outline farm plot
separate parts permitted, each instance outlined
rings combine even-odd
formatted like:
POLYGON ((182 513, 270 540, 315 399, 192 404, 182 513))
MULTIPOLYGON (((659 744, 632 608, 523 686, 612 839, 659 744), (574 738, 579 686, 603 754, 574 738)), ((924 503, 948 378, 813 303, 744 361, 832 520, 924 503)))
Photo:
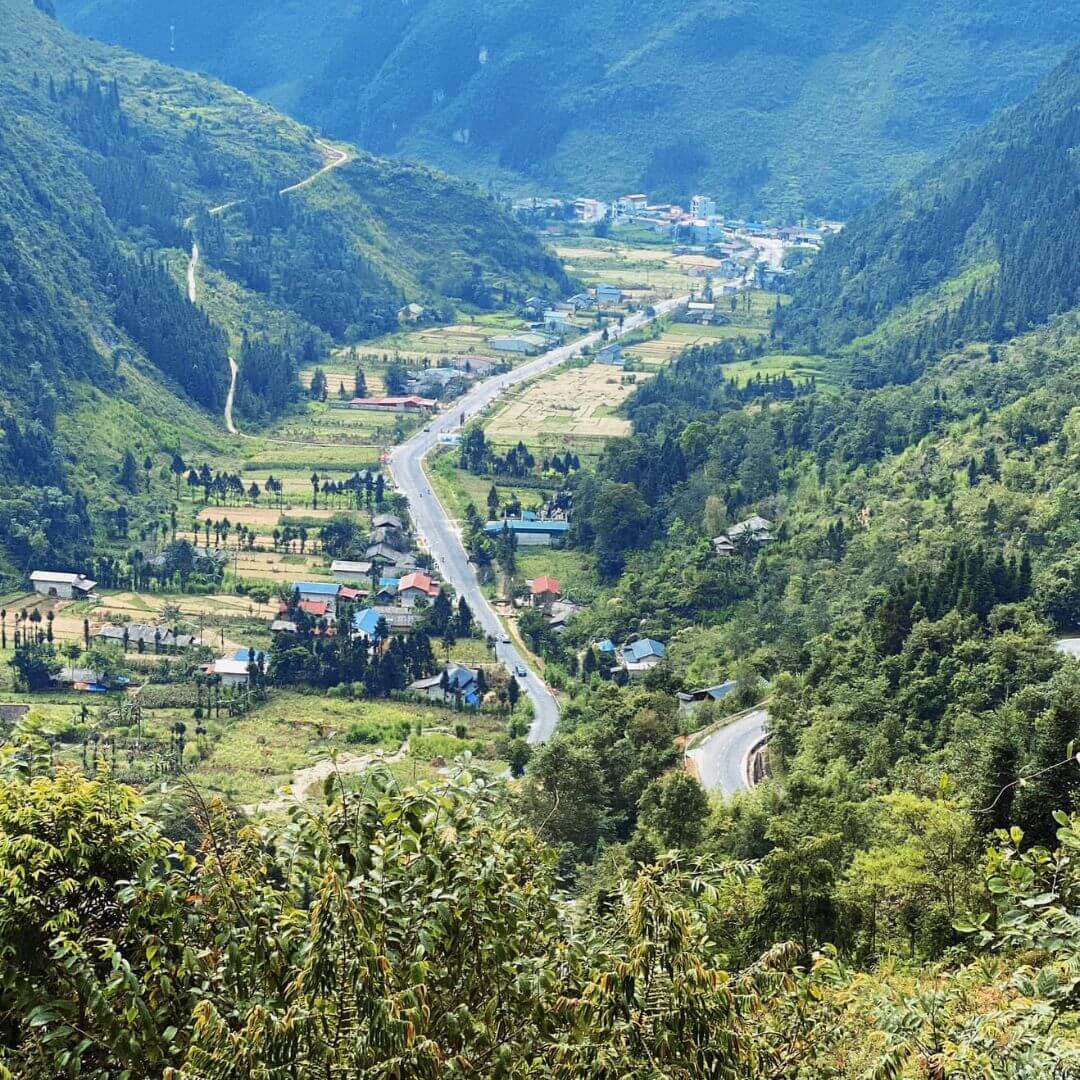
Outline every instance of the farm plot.
MULTIPOLYGON (((553 376, 533 383, 495 415, 485 427, 486 436, 498 445, 513 445, 527 432, 530 446, 572 446, 581 440, 594 441, 626 436, 630 431, 630 422, 613 414, 634 390, 634 381, 611 367, 593 364, 586 367, 563 369, 553 376)), ((638 380, 649 376, 638 374, 638 380)))

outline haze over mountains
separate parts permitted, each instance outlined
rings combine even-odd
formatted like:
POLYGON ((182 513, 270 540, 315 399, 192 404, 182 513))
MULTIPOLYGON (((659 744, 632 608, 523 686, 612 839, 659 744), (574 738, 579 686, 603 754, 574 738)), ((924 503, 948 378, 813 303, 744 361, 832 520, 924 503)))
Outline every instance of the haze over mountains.
POLYGON ((1080 30, 1080 10, 1067 0, 947 0, 930 6, 917 0, 884 0, 869 5, 855 0, 787 0, 770 4, 720 0, 688 7, 674 0, 595 0, 587 5, 560 0, 438 0, 253 4, 195 0, 180 6, 160 0, 61 0, 60 13, 75 29, 225 79, 328 131, 379 152, 405 154, 505 188, 607 197, 638 188, 666 198, 685 198, 695 190, 708 190, 729 210, 845 217, 929 163, 967 130, 1025 96, 1056 63, 1080 30))

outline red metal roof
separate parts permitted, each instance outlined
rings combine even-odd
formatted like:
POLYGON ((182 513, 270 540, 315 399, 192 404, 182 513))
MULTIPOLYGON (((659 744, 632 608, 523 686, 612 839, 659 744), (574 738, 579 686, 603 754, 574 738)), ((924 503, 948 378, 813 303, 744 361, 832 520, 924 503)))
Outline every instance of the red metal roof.
POLYGON ((556 595, 561 595, 561 586, 559 581, 553 578, 544 576, 536 579, 532 582, 531 591, 534 596, 549 593, 556 595))

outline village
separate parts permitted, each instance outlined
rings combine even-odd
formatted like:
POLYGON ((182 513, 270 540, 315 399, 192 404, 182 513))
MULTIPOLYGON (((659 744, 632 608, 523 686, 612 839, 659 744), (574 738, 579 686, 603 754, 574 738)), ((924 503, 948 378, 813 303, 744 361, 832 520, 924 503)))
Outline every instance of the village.
MULTIPOLYGON (((102 746, 129 758, 129 777, 145 781, 164 769, 194 769, 210 789, 260 804, 330 752, 356 757, 356 746, 395 757, 394 768, 424 774, 469 751, 488 769, 522 771, 532 710, 525 665, 499 663, 500 640, 510 641, 536 671, 545 671, 535 634, 562 635, 594 598, 588 562, 572 543, 573 509, 566 478, 630 428, 618 411, 628 396, 690 344, 760 339, 779 294, 765 290, 757 248, 726 226, 704 246, 650 247, 578 236, 556 243, 581 285, 567 298, 534 296, 508 308, 445 326, 415 301, 401 310, 401 331, 363 346, 340 347, 300 372, 306 401, 269 430, 222 454, 146 472, 154 513, 117 506, 113 550, 82 566, 35 567, 24 592, 0 598, 0 644, 15 662, 0 697, 10 710, 33 711, 56 735, 57 753, 93 755, 102 746), (500 615, 506 634, 482 633, 467 604, 441 577, 386 466, 391 449, 442 416, 453 416, 426 464, 439 498, 461 530, 469 505, 482 510, 473 546, 476 573, 500 615), (574 358, 486 406, 467 428, 454 403, 473 389, 540 356, 570 346, 574 358), (464 467, 466 431, 486 433, 488 454, 475 473, 464 467), (341 697, 326 724, 308 694, 320 688, 341 697), (369 730, 358 715, 382 718, 369 730)), ((595 640, 579 652, 576 664, 619 682, 640 679, 667 659, 667 645, 644 634, 623 641, 595 640)), ((677 221, 677 208, 656 208, 635 196, 608 209, 620 229, 677 221)), ((777 358, 764 353, 733 377, 752 380, 792 366, 796 378, 816 378, 813 358, 777 358)), ((686 695, 679 708, 689 717, 701 700, 726 697, 714 688, 686 695)), ((745 547, 735 529, 715 541, 718 558, 745 547)), ((694 219, 712 220, 714 207, 695 199, 694 219)), ((552 670, 549 690, 558 696, 562 678, 552 670)), ((761 241, 813 241, 804 234, 761 241)))

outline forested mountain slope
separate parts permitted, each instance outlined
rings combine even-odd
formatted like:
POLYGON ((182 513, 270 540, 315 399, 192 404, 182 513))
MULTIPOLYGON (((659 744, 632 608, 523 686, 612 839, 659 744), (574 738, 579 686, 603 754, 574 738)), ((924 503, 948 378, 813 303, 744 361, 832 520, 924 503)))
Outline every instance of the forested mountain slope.
POLYGON ((778 314, 776 329, 781 338, 814 350, 840 351, 869 359, 868 376, 876 381, 907 378, 940 350, 971 339, 1002 340, 1074 307, 1080 296, 1080 112, 1080 49, 1074 49, 1031 98, 997 117, 983 129, 962 141, 946 158, 853 220, 838 238, 831 239, 797 285, 793 303, 778 314))
POLYGON ((683 197, 700 188, 715 193, 725 207, 795 213, 801 209, 843 216, 919 170, 969 128, 1029 92, 1080 33, 1080 13, 1072 2, 948 0, 937 5, 891 0, 869 6, 849 0, 792 0, 766 5, 743 0, 715 0, 689 8, 675 0, 601 0, 585 5, 559 0, 432 0, 253 5, 196 0, 180 7, 162 0, 61 0, 60 13, 81 31, 224 78, 342 137, 355 138, 370 149, 422 157, 457 172, 503 183, 609 196, 639 187, 658 196, 683 197))
POLYGON ((479 191, 422 168, 386 162, 364 155, 287 198, 274 193, 316 171, 325 159, 311 132, 234 90, 74 36, 28 0, 0 0, 0 393, 5 437, 0 448, 0 570, 24 569, 37 561, 72 562, 116 504, 115 470, 126 448, 147 454, 214 439, 229 379, 227 355, 244 333, 272 337, 273 378, 260 381, 285 392, 276 399, 248 397, 253 408, 271 412, 285 405, 299 354, 332 340, 356 340, 395 326, 403 299, 416 299, 448 312, 460 301, 483 304, 491 289, 542 287, 557 293, 565 280, 556 260, 479 191), (193 236, 201 242, 204 263, 230 280, 234 299, 220 325, 186 298, 183 280, 193 236), (242 199, 237 208, 210 218, 207 208, 242 199))

